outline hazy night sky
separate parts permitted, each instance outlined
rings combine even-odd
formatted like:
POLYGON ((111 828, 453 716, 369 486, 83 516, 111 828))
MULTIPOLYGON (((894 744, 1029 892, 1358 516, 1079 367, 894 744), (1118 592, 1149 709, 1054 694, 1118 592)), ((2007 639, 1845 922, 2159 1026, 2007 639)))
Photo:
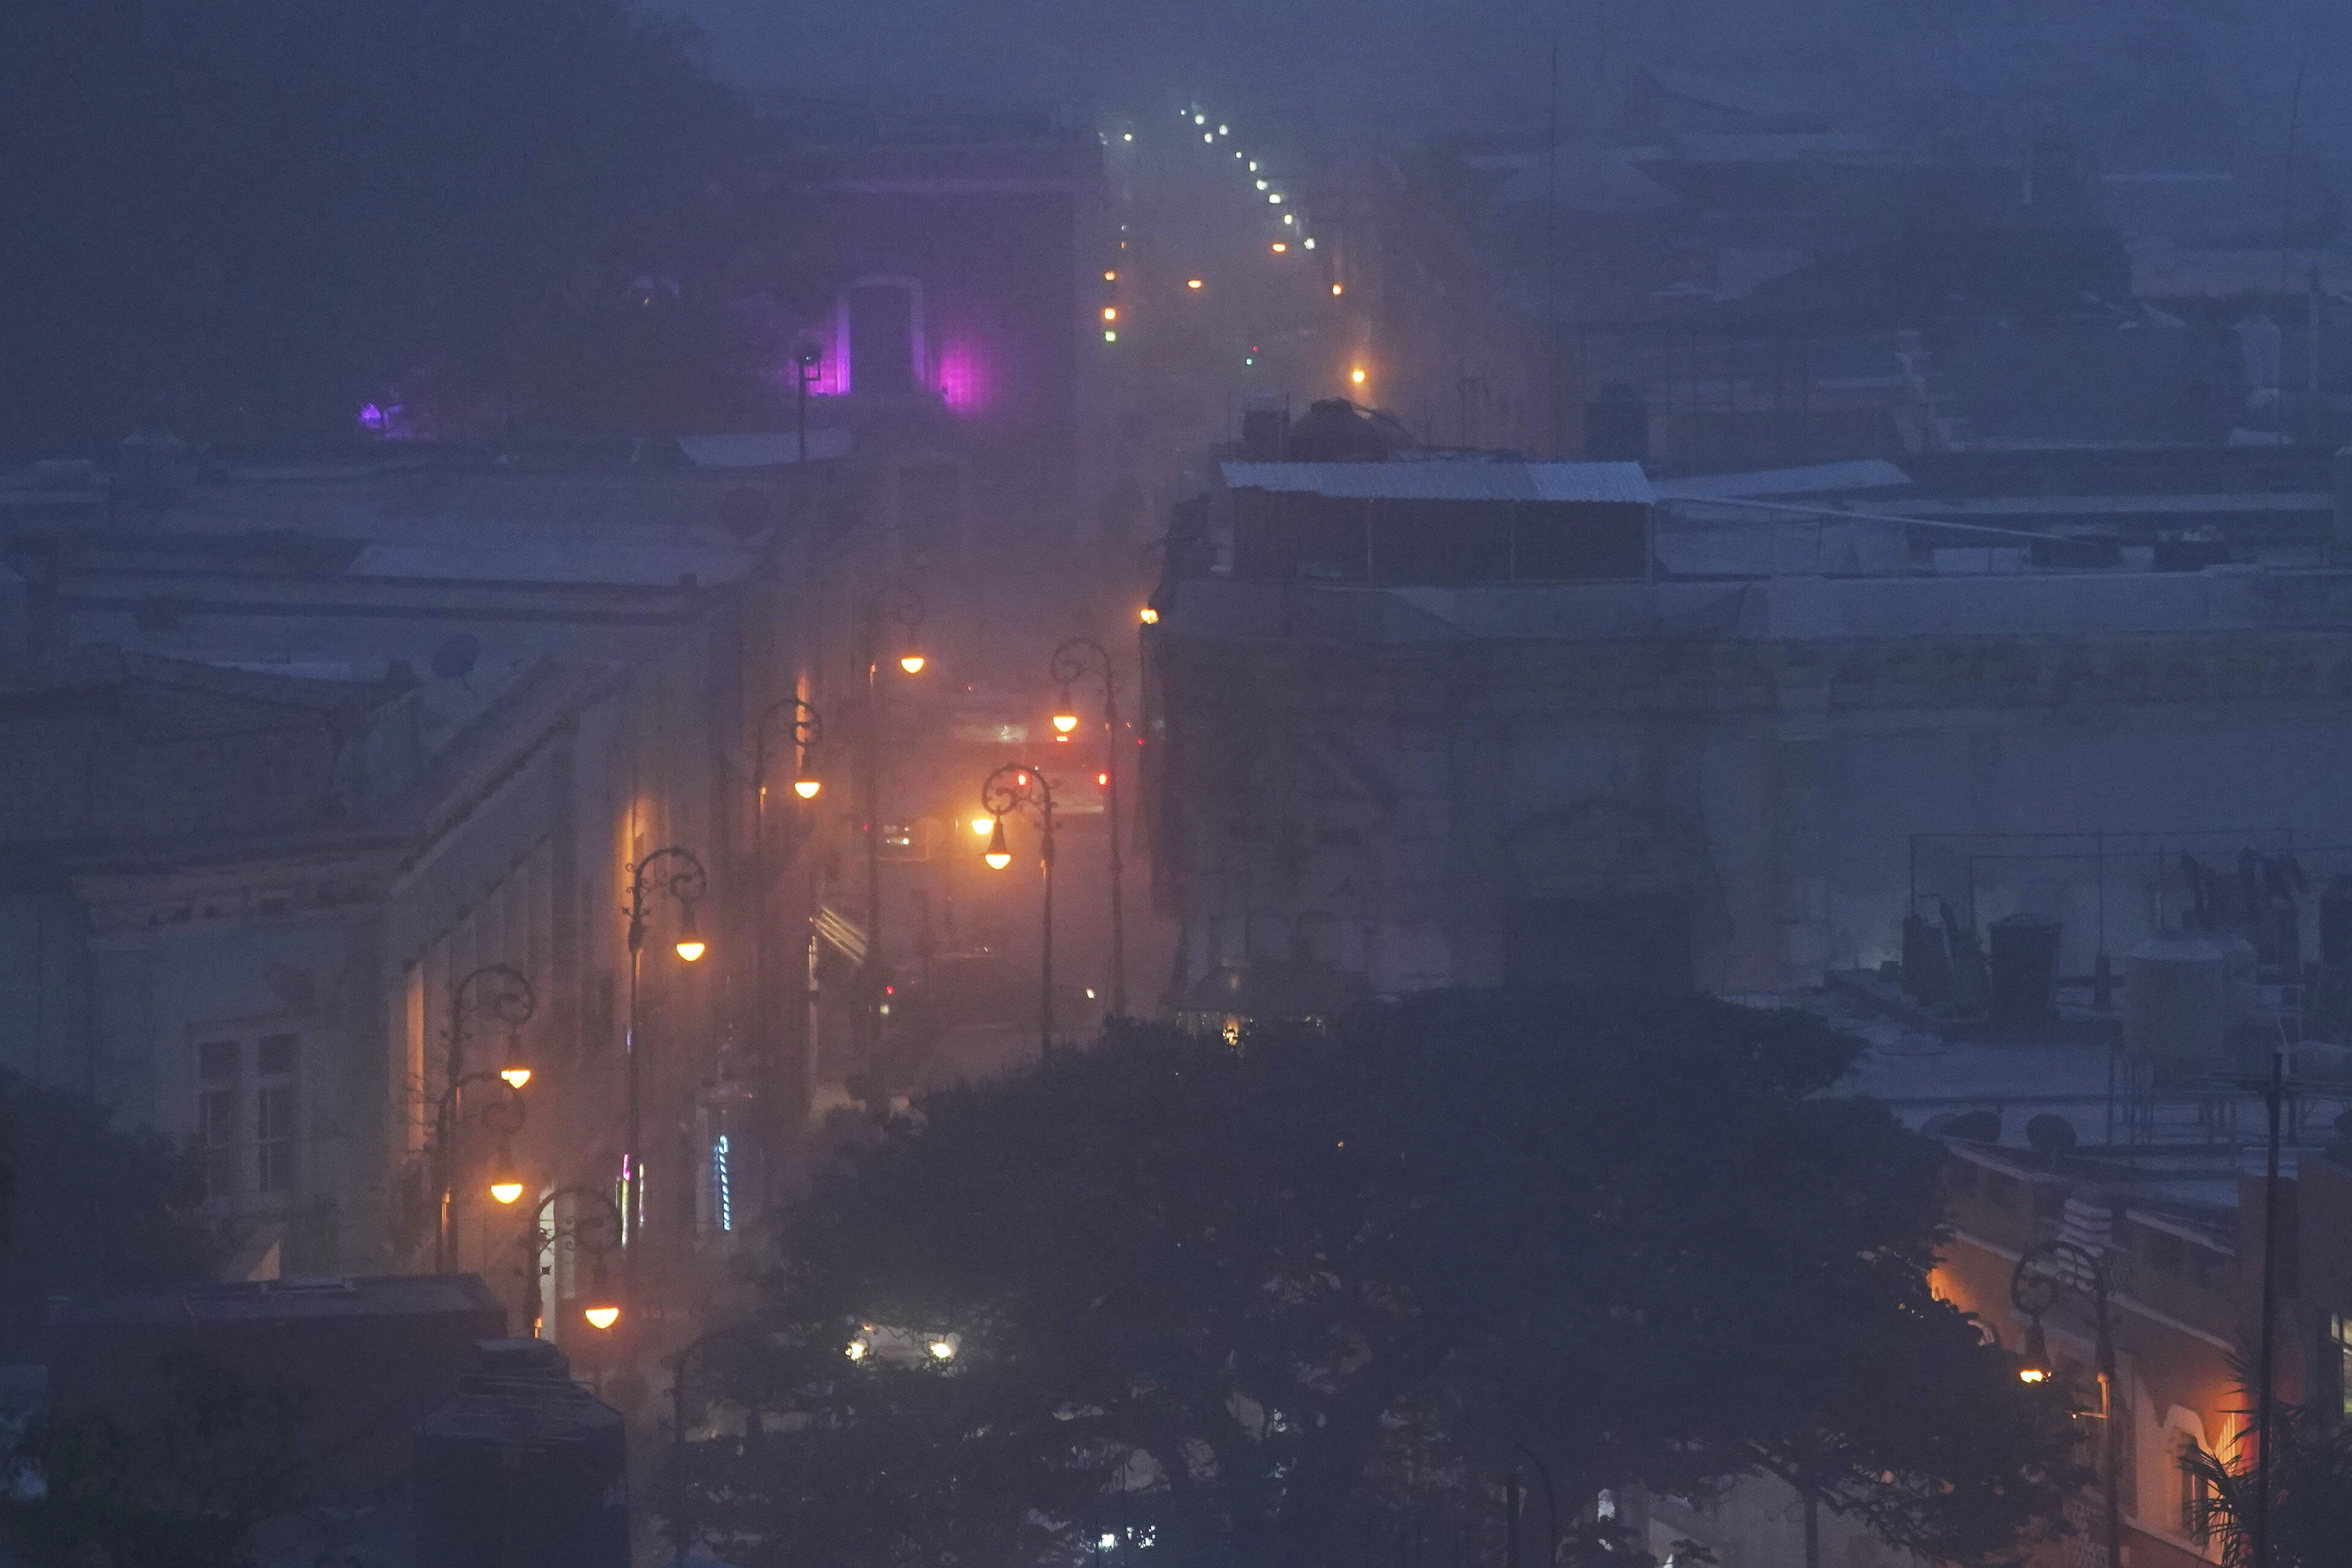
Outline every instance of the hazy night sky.
POLYGON ((926 98, 963 104, 1015 102, 1085 114, 1109 108, 1153 113, 1196 94, 1220 111, 1406 136, 1444 127, 1533 128, 1542 123, 1549 51, 1561 49, 1563 97, 1573 100, 1599 60, 1644 59, 1747 80, 1810 100, 1852 129, 1899 130, 1927 116, 1930 100, 2008 103, 2011 115, 2074 121, 2110 169, 2168 167, 2224 154, 2244 171, 2275 165, 2284 147, 2287 95, 2299 61, 2309 60, 2301 119, 2304 146, 2344 155, 2350 120, 2337 84, 2352 68, 2352 19, 2322 0, 879 0, 856 5, 793 6, 772 0, 655 0, 651 8, 685 17, 706 34, 712 66, 738 83, 853 100, 926 98))

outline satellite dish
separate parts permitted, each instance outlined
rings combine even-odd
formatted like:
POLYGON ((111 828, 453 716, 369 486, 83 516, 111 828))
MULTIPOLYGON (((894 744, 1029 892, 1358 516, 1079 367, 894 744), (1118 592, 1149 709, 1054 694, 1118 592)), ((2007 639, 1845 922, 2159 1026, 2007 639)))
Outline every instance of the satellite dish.
POLYGON ((2077 1142, 2077 1132, 2069 1120, 2054 1113, 2042 1113, 2031 1118, 2025 1131, 2027 1143, 2038 1152, 2053 1159, 2073 1152, 2077 1142))
POLYGON ((478 637, 469 633, 458 633, 446 639, 436 649, 431 658, 431 667, 436 677, 446 679, 461 679, 474 669, 480 655, 481 646, 478 637))

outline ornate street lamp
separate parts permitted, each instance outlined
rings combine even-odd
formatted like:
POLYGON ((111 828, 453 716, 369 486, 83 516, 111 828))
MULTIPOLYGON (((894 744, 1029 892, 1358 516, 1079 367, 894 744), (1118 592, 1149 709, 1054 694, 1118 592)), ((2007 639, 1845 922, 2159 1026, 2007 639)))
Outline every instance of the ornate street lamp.
POLYGON ((2118 1378, 2110 1316, 2107 1277, 2097 1257, 2089 1249, 2071 1241, 2054 1238, 2025 1248, 2014 1268, 2011 1284, 2011 1304, 2030 1320, 2019 1377, 2028 1384, 2044 1383, 2055 1375, 2041 1321, 2069 1285, 2088 1293, 2094 1309, 2097 1371, 2102 1391, 2102 1415, 2105 1426, 2102 1470, 2105 1542, 2109 1563, 2122 1563, 2119 1491, 2124 1422, 2129 1418, 2118 1378))
POLYGON ((887 629, 895 628, 898 664, 908 676, 920 673, 927 664, 917 635, 926 615, 923 598, 911 587, 893 583, 877 591, 867 603, 864 625, 864 657, 867 688, 861 748, 866 795, 864 825, 866 879, 866 945, 861 977, 864 989, 860 1016, 868 1056, 880 1046, 883 989, 880 879, 881 805, 880 768, 880 689, 878 675, 887 629))
POLYGON ((982 805, 993 820, 990 845, 983 858, 992 868, 1001 870, 1009 866, 1012 858, 1004 835, 1003 817, 1024 807, 1034 807, 1041 821, 1041 862, 1043 879, 1043 933, 1040 1004, 1040 1055, 1050 1055, 1053 1049, 1053 909, 1055 819, 1052 790, 1043 772, 1030 763, 1006 763, 996 768, 986 779, 981 795, 982 805))
POLYGON ((1074 684, 1091 676, 1099 676, 1103 698, 1103 727, 1107 741, 1103 778, 1109 841, 1110 932, 1111 947, 1110 1012, 1113 1016, 1127 1016, 1123 916, 1121 824, 1118 787, 1121 753, 1115 667, 1106 648, 1087 638, 1073 638, 1061 645, 1053 654, 1048 672, 1062 684, 1060 705, 1053 718, 1054 727, 1066 735, 1076 730, 1079 720, 1073 696, 1074 684))
POLYGON ((455 1128, 463 1116, 462 1088, 467 1082, 488 1078, 500 1082, 510 1091, 519 1091, 532 1075, 520 1051, 520 1028, 535 1015, 535 991, 527 976, 509 964, 493 963, 469 971, 450 988, 446 1038, 445 1089, 437 1102, 435 1123, 435 1165, 436 1205, 436 1272, 446 1272, 456 1266, 457 1210, 454 1191, 455 1128), (499 1069, 493 1074, 469 1074, 465 1064, 468 1021, 484 1012, 509 1026, 508 1037, 499 1069))
POLYGON ((649 891, 666 891, 681 909, 680 932, 674 948, 682 961, 696 963, 708 949, 698 929, 694 907, 708 891, 707 873, 698 858, 684 847, 670 846, 655 850, 631 868, 626 941, 630 963, 627 1024, 625 1044, 626 1100, 621 1240, 633 1240, 642 1222, 641 1066, 638 1035, 642 953, 647 921, 649 891))
POLYGON ((623 1244, 625 1226, 621 1210, 607 1194, 594 1187, 576 1184, 557 1187, 540 1200, 519 1244, 522 1250, 525 1287, 524 1326, 533 1337, 539 1334, 545 1301, 541 1283, 544 1268, 543 1255, 560 1246, 569 1244, 576 1255, 584 1248, 593 1259, 593 1279, 583 1308, 583 1320, 599 1331, 610 1331, 621 1317, 621 1306, 607 1282, 604 1260, 623 1244), (568 1223, 547 1225, 550 1207, 567 1196, 581 1205, 568 1223))
POLYGON ((502 1205, 520 1197, 521 1187, 511 1181, 509 1140, 520 1131, 528 1110, 522 1092, 500 1072, 479 1071, 461 1074, 446 1086, 436 1101, 434 1160, 438 1181, 436 1241, 436 1273, 452 1272, 457 1266, 460 1201, 457 1181, 457 1144, 467 1115, 459 1109, 465 1089, 473 1085, 500 1092, 472 1114, 500 1137, 500 1149, 488 1190, 502 1205), (503 1195, 510 1185, 512 1195, 503 1195))

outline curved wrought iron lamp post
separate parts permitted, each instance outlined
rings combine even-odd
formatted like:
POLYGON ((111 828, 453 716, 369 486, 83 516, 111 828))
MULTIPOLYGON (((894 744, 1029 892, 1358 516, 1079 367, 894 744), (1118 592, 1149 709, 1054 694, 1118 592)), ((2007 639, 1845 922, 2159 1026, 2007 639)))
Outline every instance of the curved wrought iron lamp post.
POLYGON ((791 713, 790 735, 795 752, 794 793, 802 800, 814 800, 823 784, 809 763, 810 755, 824 738, 824 724, 817 710, 796 695, 773 703, 762 713, 756 727, 753 779, 755 793, 755 835, 763 826, 768 763, 772 753, 772 732, 780 715, 791 713))
POLYGON ((1062 685, 1061 706, 1053 719, 1056 729, 1067 733, 1077 726, 1072 687, 1090 676, 1099 676, 1103 698, 1103 727, 1107 741, 1104 775, 1109 847, 1111 966, 1109 1008, 1112 1016, 1127 1016, 1127 1003, 1123 919, 1121 821, 1118 788, 1120 756, 1116 669, 1108 650, 1089 638, 1070 638, 1054 651, 1048 670, 1062 685))
POLYGON ((520 1089, 530 1074, 512 1048, 506 1064, 492 1073, 467 1072, 465 1051, 468 1017, 486 1012, 513 1031, 530 1020, 536 1010, 536 994, 528 977, 509 963, 495 963, 474 968, 450 988, 446 1037, 446 1087, 436 1101, 434 1127, 436 1215, 435 1272, 446 1272, 456 1266, 458 1206, 455 1196, 456 1131, 463 1118, 461 1092, 469 1082, 499 1081, 510 1094, 515 1124, 504 1131, 509 1137, 520 1130, 521 1112, 520 1089))
POLYGON ((684 847, 672 846, 654 850, 631 868, 626 941, 629 962, 627 1030, 625 1038, 625 1120, 621 1239, 624 1245, 634 1239, 642 1222, 641 1062, 638 1036, 642 952, 647 921, 649 891, 666 891, 681 908, 681 932, 676 946, 680 958, 688 963, 699 960, 706 949, 696 924, 695 905, 708 891, 708 877, 700 859, 684 847))
MULTIPOLYGON (((813 706, 796 695, 773 702, 761 715, 755 728, 753 887, 749 903, 754 913, 751 941, 753 989, 762 1024, 756 1066, 762 1112, 772 1119, 772 1053, 768 1047, 767 1022, 778 1016, 771 996, 768 926, 765 917, 770 876, 764 833, 768 765, 772 752, 772 732, 781 717, 790 714, 790 737, 794 754, 793 793, 801 802, 813 802, 822 789, 822 781, 810 760, 824 737, 823 719, 813 706)), ((805 1006, 794 1010, 804 1016, 805 1006)))
POLYGON ((1053 1050, 1053 990, 1055 847, 1055 823, 1053 793, 1043 771, 1029 763, 1005 763, 993 770, 983 784, 981 798, 982 808, 994 819, 985 858, 992 868, 1003 870, 1012 861, 1004 833, 1003 817, 1024 807, 1034 807, 1041 821, 1041 864, 1043 878, 1043 931, 1040 1004, 1040 1055, 1050 1055, 1053 1050))
MULTIPOLYGON (((604 1294, 603 1259, 622 1246, 625 1226, 621 1210, 606 1194, 590 1185, 568 1184, 552 1189, 539 1201, 519 1243, 524 1254, 525 1302, 523 1319, 530 1333, 536 1336, 544 1312, 544 1295, 541 1289, 542 1254, 568 1242, 576 1253, 584 1247, 595 1261, 594 1298, 604 1294), (551 1205, 568 1196, 590 1206, 565 1224, 542 1227, 551 1205)), ((609 1313, 602 1323, 589 1316, 591 1326, 607 1331, 619 1319, 618 1306, 593 1298, 583 1313, 609 1313)))
POLYGON ((861 749, 866 797, 864 816, 866 908, 866 947, 861 969, 861 1028, 868 1058, 880 1045, 883 996, 882 922, 880 889, 881 730, 879 671, 886 621, 898 628, 897 662, 908 676, 919 674, 927 662, 916 636, 926 616, 922 596, 910 586, 892 583, 877 591, 865 608, 863 655, 867 686, 861 749))
POLYGON ((2029 1325, 2021 1377, 2027 1382, 2042 1382, 2053 1374, 2041 1320, 2057 1302, 2063 1289, 2070 1284, 2087 1292, 2093 1303, 2097 1368, 2103 1396, 2102 1416, 2105 1426, 2102 1471, 2105 1544, 2110 1564, 2122 1563, 2119 1489, 2124 1411, 2110 1318, 2108 1283, 2104 1268, 2094 1252, 2074 1242, 2053 1238, 2025 1248, 2014 1268, 2011 1286, 2011 1305, 2028 1316, 2029 1325))
MULTIPOLYGON (((1522 1443, 1513 1443, 1512 1447, 1533 1466, 1542 1485, 1546 1506, 1548 1549, 1545 1560, 1546 1568, 1551 1568, 1558 1559, 1560 1542, 1555 1490, 1548 1468, 1532 1448, 1522 1443)), ((1516 1543, 1517 1529, 1515 1517, 1512 1526, 1512 1542, 1516 1543)))
MULTIPOLYGON (((521 1090, 499 1072, 479 1071, 463 1074, 447 1085, 436 1102, 436 1163, 439 1171, 436 1217, 436 1273, 453 1272, 457 1262, 460 1205, 456 1180, 457 1163, 455 1144, 466 1118, 458 1107, 463 1091, 470 1086, 495 1087, 505 1092, 476 1113, 505 1142, 521 1131, 528 1110, 521 1090)), ((507 1163, 507 1155, 501 1151, 500 1166, 507 1163)))

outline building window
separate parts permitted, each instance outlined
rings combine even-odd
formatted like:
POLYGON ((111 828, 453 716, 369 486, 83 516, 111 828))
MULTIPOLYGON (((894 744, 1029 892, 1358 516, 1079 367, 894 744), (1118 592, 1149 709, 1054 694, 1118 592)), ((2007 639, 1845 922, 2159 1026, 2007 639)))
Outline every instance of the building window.
POLYGON ((256 1054, 256 1114, 257 1191, 265 1194, 287 1194, 295 1191, 298 1167, 298 1110, 295 1075, 297 1040, 293 1035, 276 1035, 258 1040, 256 1054))
POLYGON ((2179 1532, 2191 1541, 2202 1544, 2209 1541, 2211 1533, 2214 1495, 2210 1481, 2194 1465, 2201 1451, 2193 1441, 2183 1439, 2179 1462, 2180 1491, 2179 1532))
POLYGON ((198 1086, 195 1136, 204 1200, 212 1204, 233 1200, 238 1194, 238 1106, 240 1100, 240 1043, 233 1040, 202 1042, 198 1047, 198 1086))

